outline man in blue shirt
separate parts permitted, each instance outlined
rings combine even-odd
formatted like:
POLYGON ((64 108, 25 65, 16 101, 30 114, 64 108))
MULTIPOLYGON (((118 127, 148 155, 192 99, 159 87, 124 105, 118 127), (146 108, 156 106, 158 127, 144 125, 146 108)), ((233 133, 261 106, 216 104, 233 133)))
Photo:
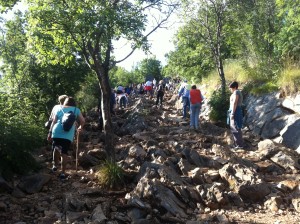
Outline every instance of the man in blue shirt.
POLYGON ((191 85, 189 84, 185 81, 181 86, 179 90, 178 98, 182 97, 183 109, 183 117, 184 119, 187 118, 187 110, 189 109, 190 105, 189 95, 190 93, 191 85))

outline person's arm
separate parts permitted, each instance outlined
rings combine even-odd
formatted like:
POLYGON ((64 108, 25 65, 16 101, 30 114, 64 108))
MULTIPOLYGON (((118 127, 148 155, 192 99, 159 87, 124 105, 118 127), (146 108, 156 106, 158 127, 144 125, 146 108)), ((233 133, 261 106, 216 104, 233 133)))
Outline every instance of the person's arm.
POLYGON ((51 141, 52 137, 52 132, 53 128, 57 121, 57 117, 58 116, 54 115, 54 118, 49 129, 48 135, 47 138, 48 141, 51 141))
POLYGON ((234 116, 237 106, 239 97, 237 93, 236 95, 236 91, 234 95, 233 97, 234 97, 233 101, 234 101, 231 113, 232 116, 234 116))
POLYGON ((180 88, 179 91, 178 98, 180 98, 183 92, 184 88, 180 88))
POLYGON ((82 131, 85 123, 85 119, 82 114, 81 112, 78 117, 80 126, 77 128, 77 131, 80 131, 78 132, 82 131))
POLYGON ((56 107, 55 105, 52 109, 49 119, 50 120, 52 120, 53 122, 55 115, 56 107))

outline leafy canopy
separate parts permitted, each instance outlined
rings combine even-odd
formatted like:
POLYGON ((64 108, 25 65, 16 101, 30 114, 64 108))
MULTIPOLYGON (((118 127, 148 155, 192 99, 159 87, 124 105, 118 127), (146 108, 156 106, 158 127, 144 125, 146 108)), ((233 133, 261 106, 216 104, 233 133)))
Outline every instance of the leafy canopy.
POLYGON ((139 46, 143 46, 143 37, 142 33, 146 20, 141 12, 141 5, 137 4, 135 5, 128 1, 98 1, 94 0, 88 1, 79 1, 68 0, 64 1, 52 0, 30 0, 30 5, 29 9, 31 13, 29 20, 32 34, 31 39, 40 54, 35 55, 42 60, 44 56, 53 63, 57 63, 63 59, 71 58, 76 54, 85 56, 86 61, 91 67, 95 66, 95 57, 102 63, 108 63, 107 53, 114 52, 111 44, 113 40, 118 40, 122 37, 126 37, 129 40, 134 40, 139 46))

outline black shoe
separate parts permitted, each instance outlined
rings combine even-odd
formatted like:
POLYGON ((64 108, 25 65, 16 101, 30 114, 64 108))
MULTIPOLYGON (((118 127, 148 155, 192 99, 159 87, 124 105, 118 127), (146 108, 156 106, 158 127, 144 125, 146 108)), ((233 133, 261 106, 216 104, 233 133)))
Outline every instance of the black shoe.
POLYGON ((57 171, 57 167, 54 165, 53 164, 52 171, 55 172, 57 171))
POLYGON ((66 177, 64 173, 62 173, 59 175, 59 179, 62 180, 62 181, 66 179, 66 177))

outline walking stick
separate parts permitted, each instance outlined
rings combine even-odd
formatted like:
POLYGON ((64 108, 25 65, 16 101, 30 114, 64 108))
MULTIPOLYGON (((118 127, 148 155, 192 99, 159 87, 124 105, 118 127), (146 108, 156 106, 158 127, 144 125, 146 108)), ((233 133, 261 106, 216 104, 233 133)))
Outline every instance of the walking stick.
POLYGON ((79 142, 79 135, 80 137, 79 133, 80 134, 77 130, 77 134, 76 149, 76 171, 77 173, 78 165, 78 156, 79 142))

